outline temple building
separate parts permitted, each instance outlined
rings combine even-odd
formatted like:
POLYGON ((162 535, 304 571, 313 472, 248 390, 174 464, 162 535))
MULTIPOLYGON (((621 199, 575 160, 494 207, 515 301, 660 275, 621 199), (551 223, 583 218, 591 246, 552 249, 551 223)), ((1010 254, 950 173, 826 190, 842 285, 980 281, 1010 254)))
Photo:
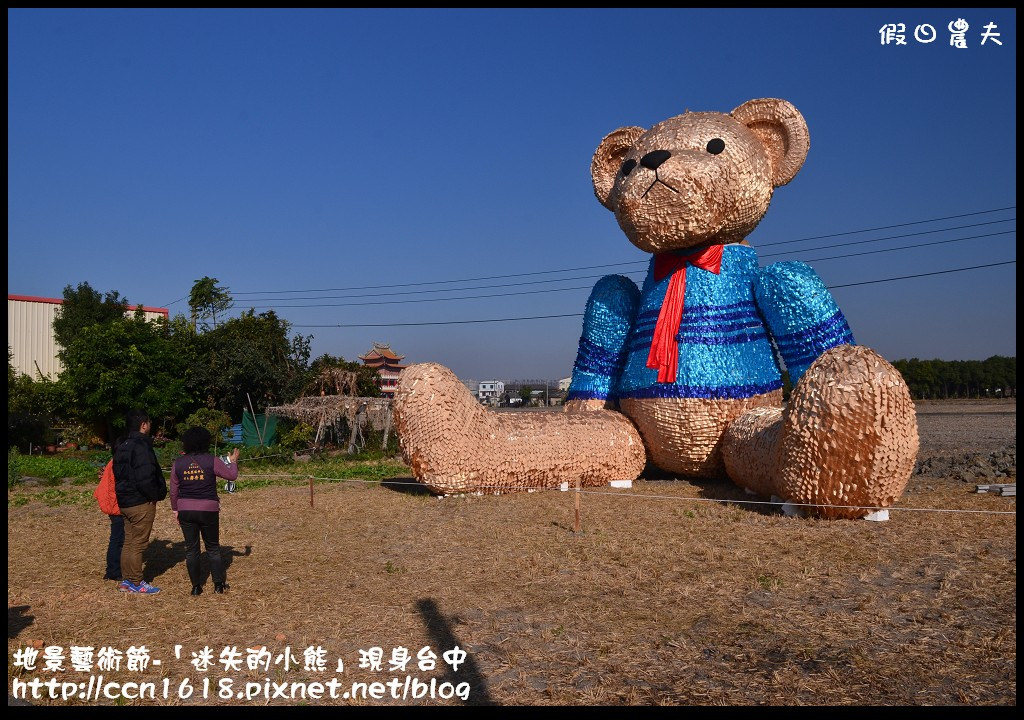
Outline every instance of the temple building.
POLYGON ((392 398, 397 385, 399 372, 407 366, 401 363, 405 356, 398 355, 393 352, 388 344, 374 342, 372 349, 363 355, 358 356, 365 366, 376 369, 379 376, 379 387, 383 397, 392 398))

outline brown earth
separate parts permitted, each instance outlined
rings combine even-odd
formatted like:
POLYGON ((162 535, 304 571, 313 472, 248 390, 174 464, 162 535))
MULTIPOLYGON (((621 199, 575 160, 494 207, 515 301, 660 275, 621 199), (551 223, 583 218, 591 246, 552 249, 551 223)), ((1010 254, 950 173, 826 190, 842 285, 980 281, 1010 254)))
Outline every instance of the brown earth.
MULTIPOLYGON (((222 499, 221 539, 229 548, 229 593, 189 597, 181 535, 165 502, 160 508, 147 561, 147 574, 164 592, 151 597, 121 594, 101 577, 108 524, 92 502, 53 508, 35 498, 20 507, 10 499, 39 489, 20 488, 9 493, 8 528, 9 682, 56 677, 62 682, 88 682, 91 673, 70 667, 70 647, 146 647, 161 666, 104 673, 104 682, 153 681, 157 698, 115 704, 553 705, 1016 705, 1016 498, 975 492, 976 483, 1015 483, 1015 401, 920 402, 918 409, 922 441, 918 470, 887 523, 786 518, 772 505, 755 503, 730 484, 641 479, 628 490, 608 489, 580 494, 581 533, 574 532, 576 494, 553 491, 500 496, 434 498, 403 477, 384 483, 316 484, 312 508, 307 485, 248 489, 222 499), (287 685, 339 679, 341 694, 355 682, 387 682, 394 677, 399 698, 354 697, 306 701, 263 696, 266 680, 287 685), (14 667, 15 652, 32 646, 64 648, 64 672, 45 671, 41 648, 36 670, 14 667), (469 698, 401 698, 406 676, 428 688, 469 687, 469 698), (216 698, 220 678, 232 680, 232 695, 251 681, 261 694, 251 699, 216 698), (247 649, 265 646, 279 663, 246 670, 247 649), (326 650, 326 671, 305 670, 303 651, 310 646, 326 650), (373 646, 383 650, 382 671, 360 667, 360 658, 373 646), (439 656, 435 670, 419 670, 415 654, 427 645, 439 656), (414 658, 405 672, 388 669, 397 648, 408 648, 414 658), (238 648, 243 669, 228 670, 217 662, 226 648, 238 648), (440 655, 456 646, 466 651, 465 662, 452 671, 440 655), (214 666, 201 673, 189 661, 209 646, 214 666), (184 700, 178 690, 185 678, 196 690, 184 700), (200 699, 203 678, 210 678, 210 698, 200 699), (284 669, 286 647, 299 665, 284 669)), ((114 704, 114 700, 30 700, 34 704, 114 704)))

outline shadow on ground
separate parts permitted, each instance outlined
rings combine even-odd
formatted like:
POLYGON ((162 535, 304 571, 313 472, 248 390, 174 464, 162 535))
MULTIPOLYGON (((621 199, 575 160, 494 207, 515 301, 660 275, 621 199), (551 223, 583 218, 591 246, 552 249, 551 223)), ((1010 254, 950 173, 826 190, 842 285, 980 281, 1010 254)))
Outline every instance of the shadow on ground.
POLYGON ((677 474, 666 471, 648 463, 640 479, 656 488, 659 484, 686 483, 697 489, 701 504, 710 501, 725 504, 734 504, 746 511, 768 516, 778 515, 780 510, 778 505, 769 501, 772 499, 748 493, 741 487, 732 482, 725 474, 715 478, 699 478, 681 477, 677 474))
MULTIPOLYGON (((467 652, 463 663, 454 670, 449 662, 439 661, 438 666, 447 668, 441 681, 457 686, 461 683, 468 683, 470 689, 469 698, 463 702, 468 705, 497 705, 490 695, 486 681, 472 656, 467 652)), ((465 650, 452 628, 452 621, 442 613, 434 600, 427 598, 417 600, 416 607, 422 616, 426 628, 440 653, 452 651, 455 647, 465 650)))
MULTIPOLYGON (((161 539, 152 541, 149 546, 143 554, 144 570, 144 577, 154 580, 164 574, 179 564, 184 565, 185 555, 185 545, 184 540, 175 542, 161 539)), ((235 557, 247 557, 252 554, 252 545, 246 545, 242 551, 230 546, 221 544, 220 548, 225 571, 229 570, 235 557)), ((200 560, 200 570, 203 584, 210 578, 210 568, 208 554, 204 548, 200 560)))
POLYGON ((381 486, 385 488, 396 492, 413 495, 429 495, 433 494, 426 486, 420 483, 413 477, 397 477, 385 480, 381 482, 381 486))
POLYGON ((8 608, 8 638, 12 639, 17 637, 21 631, 33 623, 36 617, 26 614, 31 607, 27 605, 21 605, 19 606, 13 606, 8 608))

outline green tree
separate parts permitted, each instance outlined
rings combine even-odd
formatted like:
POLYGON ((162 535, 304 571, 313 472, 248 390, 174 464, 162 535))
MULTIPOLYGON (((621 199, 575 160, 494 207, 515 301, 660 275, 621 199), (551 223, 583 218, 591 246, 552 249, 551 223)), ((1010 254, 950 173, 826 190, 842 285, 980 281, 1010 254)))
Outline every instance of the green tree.
POLYGON ((123 413, 137 406, 150 414, 155 428, 167 428, 175 417, 183 417, 196 405, 187 382, 190 367, 196 358, 192 334, 180 317, 172 324, 162 318, 148 322, 140 308, 131 316, 115 322, 84 328, 76 339, 58 354, 65 368, 60 378, 70 393, 77 418, 90 423, 105 422, 110 433, 123 427, 123 413))
POLYGON ((922 361, 917 358, 896 361, 892 364, 903 375, 914 399, 927 399, 961 397, 1015 396, 1016 384, 1015 372, 1016 368, 1015 357, 993 356, 984 361, 948 361, 936 359, 922 361))
POLYGON ((219 440, 223 431, 232 425, 231 417, 223 411, 206 408, 200 408, 189 416, 178 427, 179 434, 191 427, 201 427, 207 430, 215 440, 219 440))
POLYGON ((935 382, 929 367, 917 358, 911 358, 910 360, 902 359, 893 362, 893 366, 901 373, 910 390, 912 397, 922 399, 931 397, 932 386, 935 382))
POLYGON ((69 404, 65 386, 46 377, 41 377, 37 380, 16 370, 12 363, 13 355, 9 347, 8 380, 8 446, 21 448, 27 452, 31 446, 47 444, 53 441, 52 427, 61 422, 66 415, 69 404))
POLYGON ((45 377, 36 380, 22 373, 16 373, 13 378, 9 375, 8 414, 15 414, 45 417, 50 423, 57 423, 67 416, 71 404, 65 384, 45 377))
POLYGON ((104 324, 123 318, 128 308, 127 300, 121 297, 117 291, 110 291, 103 295, 91 287, 88 282, 82 282, 74 290, 71 285, 65 286, 63 293, 63 303, 57 308, 52 325, 56 342, 63 348, 69 347, 83 329, 96 324, 104 324))
POLYGON ((192 315, 192 325, 195 330, 197 326, 197 320, 203 320, 205 328, 217 327, 217 313, 225 314, 232 306, 233 301, 227 288, 219 285, 216 278, 205 276, 193 283, 188 302, 192 315), (209 324, 205 323, 208 318, 212 322, 209 324))
POLYGON ((519 396, 521 399, 524 406, 529 406, 531 401, 533 388, 531 386, 527 385, 520 388, 519 392, 519 396))
POLYGON ((296 333, 290 340, 289 366, 288 379, 282 391, 282 397, 292 400, 302 395, 308 382, 309 374, 309 360, 311 353, 312 335, 304 336, 296 333))
POLYGON ((984 361, 992 392, 1000 396, 1015 396, 1016 382, 1016 357, 992 356, 984 361))
POLYGON ((268 405, 280 404, 294 399, 308 368, 309 339, 302 336, 289 340, 290 324, 271 311, 258 314, 249 310, 196 337, 198 358, 189 379, 190 385, 205 406, 222 410, 238 419, 251 398, 257 412, 268 405))

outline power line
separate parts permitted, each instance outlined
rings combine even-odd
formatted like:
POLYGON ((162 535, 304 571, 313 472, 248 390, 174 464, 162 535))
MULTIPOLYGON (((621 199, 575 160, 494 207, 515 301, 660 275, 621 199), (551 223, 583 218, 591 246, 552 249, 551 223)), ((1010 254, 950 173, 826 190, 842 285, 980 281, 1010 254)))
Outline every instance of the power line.
POLYGON ((811 236, 799 239, 760 244, 762 247, 813 240, 874 231, 927 223, 991 213, 1015 209, 1015 205, 1006 207, 993 209, 930 219, 877 227, 816 236, 811 236))
MULTIPOLYGON (((314 290, 294 290, 233 293, 233 296, 250 295, 275 295, 305 292, 320 292, 354 290, 369 290, 436 285, 552 274, 593 269, 603 269, 633 265, 648 265, 649 259, 638 261, 614 263, 553 270, 536 271, 458 280, 444 280, 413 283, 314 290)), ((572 291, 587 288, 583 286, 563 288, 440 298, 419 298, 412 300, 390 300, 344 303, 316 303, 296 305, 254 305, 253 308, 275 308, 281 310, 320 307, 341 307, 480 299, 527 294, 572 291)), ((827 249, 837 248, 982 226, 1016 220, 1004 219, 870 239, 760 255, 761 259, 827 249)), ((472 290, 535 285, 597 279, 604 275, 588 275, 510 283, 391 292, 389 296, 436 294, 472 290)), ((961 218, 1015 209, 1015 205, 1006 207, 897 224, 808 237, 795 240, 759 244, 758 248, 790 243, 961 218)), ((1011 233, 1016 230, 879 250, 811 259, 806 261, 816 262, 904 249, 909 249, 1011 233)), ((277 299, 283 301, 364 298, 364 293, 346 295, 280 298, 252 298, 253 301, 277 299)), ((627 275, 635 275, 644 271, 623 271, 627 275)), ((185 300, 186 296, 173 301, 169 305, 185 300)))
MULTIPOLYGON (((481 285, 458 288, 423 290, 404 291, 389 293, 390 296, 409 295, 416 295, 486 289, 491 289, 495 287, 512 287, 582 280, 599 279, 605 275, 589 275, 565 278, 519 282, 496 285, 481 285)), ((330 296, 303 298, 290 298, 286 300, 313 300, 359 298, 367 296, 361 293, 352 295, 330 296)), ((274 307, 302 307, 300 306, 285 306, 275 305, 274 307)), ((641 273, 645 271, 631 271, 635 273, 641 273)), ((264 298, 260 298, 256 301, 265 300, 264 298)), ((649 261, 643 261, 644 265, 649 261)))
MULTIPOLYGON (((641 260, 570 268, 468 278, 383 285, 359 286, 313 289, 299 289, 291 290, 234 292, 231 296, 256 295, 275 295, 299 293, 339 292, 361 290, 377 290, 398 287, 417 287, 501 279, 616 267, 628 265, 646 264, 649 260, 641 260)), ((759 243, 758 247, 767 247, 785 244, 901 227, 1005 211, 1015 209, 1015 205, 1005 207, 896 224, 807 237, 793 240, 759 243)), ((924 232, 924 234, 976 226, 967 225, 954 228, 936 229, 924 232)), ((1016 218, 1005 220, 990 222, 1005 222, 1016 218)), ((905 234, 894 237, 905 237, 905 234)))
POLYGON ((393 285, 360 286, 336 288, 269 291, 234 292, 232 296, 247 295, 264 295, 309 292, 325 292, 359 290, 372 290, 385 289, 393 287, 409 287, 479 281, 565 272, 572 272, 584 270, 617 267, 625 265, 631 265, 648 262, 644 260, 581 267, 557 270, 537 271, 504 275, 489 276, 452 280, 446 280, 406 283, 393 285))
MULTIPOLYGON (((573 313, 568 314, 537 316, 448 321, 388 323, 336 324, 325 325, 293 324, 295 328, 345 328, 368 327, 391 327, 464 324, 477 323, 492 323, 516 321, 577 317, 581 317, 585 313, 573 313)), ((1011 264, 1016 264, 1014 260, 1002 262, 898 277, 880 279, 840 285, 828 286, 828 289, 834 289, 901 280, 993 267, 1011 264)))
MULTIPOLYGON (((542 293, 556 293, 574 290, 591 290, 594 286, 582 285, 569 288, 553 288, 545 290, 530 290, 507 293, 492 293, 485 295, 463 295, 456 297, 428 298, 420 298, 404 300, 371 300, 367 302, 327 302, 298 305, 252 305, 253 309, 274 308, 283 310, 305 307, 360 307, 370 305, 397 305, 411 303, 455 301, 456 300, 475 300, 499 297, 511 297, 517 295, 536 295, 542 293)), ((896 248, 887 248, 827 257, 809 258, 806 262, 816 262, 892 252, 899 250, 909 250, 947 244, 1011 234, 1018 230, 1002 230, 985 234, 912 245, 906 245, 896 248)), ((478 286, 469 288, 454 288, 450 290, 419 290, 408 293, 395 293, 395 295, 447 292, 456 292, 460 290, 475 290, 489 286, 478 286)), ((527 283, 517 283, 495 286, 502 288, 520 285, 533 285, 558 282, 549 280, 540 280, 527 283)), ((351 297, 367 297, 363 295, 343 295, 334 297, 314 298, 308 299, 343 299, 351 297)), ((600 278, 604 276, 585 276, 581 278, 566 278, 561 280, 588 280, 600 278)), ((918 232, 912 232, 908 235, 923 235, 918 232)), ((631 280, 643 280, 641 271, 641 278, 631 278, 631 280)), ((862 241, 868 243, 875 241, 862 241)))
POLYGON ((397 300, 388 300, 346 303, 330 303, 287 305, 260 305, 250 306, 254 309, 275 308, 281 310, 298 308, 335 307, 349 307, 379 305, 438 302, 515 296, 520 295, 531 295, 578 290, 593 290, 593 285, 562 288, 537 289, 503 293, 499 293, 441 298, 424 298, 397 300))
POLYGON ((168 303, 165 303, 164 306, 169 308, 170 306, 188 298, 190 296, 184 296, 180 298, 179 298, 168 303))
POLYGON ((1002 262, 947 270, 890 278, 838 285, 829 286, 829 289, 833 289, 849 287, 893 281, 917 278, 963 271, 1015 264, 1016 260, 1002 262))
POLYGON ((423 325, 464 325, 472 323, 508 323, 519 320, 549 320, 553 317, 581 317, 584 312, 571 312, 563 315, 533 315, 529 317, 500 317, 494 320, 459 320, 439 321, 431 323, 360 323, 353 325, 293 325, 292 328, 398 328, 423 325))
MULTIPOLYGON (((604 275, 572 276, 571 277, 497 284, 480 285, 455 288, 400 291, 389 293, 388 296, 419 295, 454 292, 502 287, 517 287, 583 280, 590 280, 604 277, 604 275)), ((987 225, 993 223, 981 223, 950 228, 912 233, 841 244, 824 246, 820 248, 790 251, 758 256, 762 258, 775 257, 799 252, 803 253, 854 245, 871 243, 894 239, 987 225)), ((253 305, 254 308, 268 308, 333 307, 364 304, 388 304, 386 300, 364 303, 338 304, 288 305, 253 305)), ((282 299, 282 301, 309 300, 325 300, 359 298, 366 296, 362 293, 348 295, 320 296, 282 299)), ((967 240, 1014 232, 1014 230, 997 233, 965 237, 956 240, 967 240)), ((859 254, 852 254, 819 259, 823 260, 854 256, 859 254)), ((649 259, 630 264, 649 264, 649 259)), ((254 301, 272 300, 272 298, 255 298, 254 301)), ((645 271, 638 270, 631 273, 641 273, 645 271)), ((923 247, 928 244, 922 244, 917 247, 923 247)), ((496 297, 497 295, 478 297, 496 297)), ((1006 220, 992 222, 1008 222, 1006 220)), ((884 252, 887 250, 880 250, 876 252, 884 252)), ((518 293, 507 293, 510 295, 518 293)))
MULTIPOLYGON (((1003 220, 991 221, 947 228, 895 235, 879 238, 829 245, 813 248, 806 248, 758 256, 764 258, 797 253, 805 253, 871 243, 937 233, 970 228, 1005 222, 1013 221, 1016 217, 1003 220)), ((961 239, 968 239, 984 237, 989 235, 979 235, 961 239)), ((1004 232, 1016 232, 1014 230, 1004 232)))
POLYGON ((892 248, 885 248, 820 258, 811 258, 805 262, 818 262, 827 260, 840 259, 903 250, 916 249, 926 247, 994 236, 1015 233, 1015 230, 1010 230, 973 236, 909 245, 892 248))

